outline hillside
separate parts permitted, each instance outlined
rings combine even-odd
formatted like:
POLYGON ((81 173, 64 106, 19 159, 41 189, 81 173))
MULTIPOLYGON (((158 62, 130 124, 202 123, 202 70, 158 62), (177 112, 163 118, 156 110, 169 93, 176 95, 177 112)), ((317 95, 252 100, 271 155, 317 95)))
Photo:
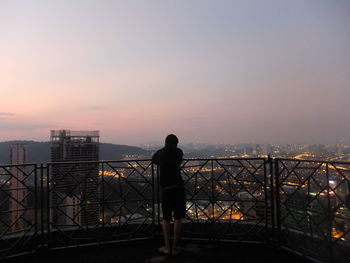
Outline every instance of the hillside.
MULTIPOLYGON (((28 145, 28 163, 45 163, 50 161, 50 142, 23 141, 8 141, 6 142, 0 142, 0 164, 6 164, 10 163, 10 148, 12 144, 19 143, 24 143, 28 145)), ((140 155, 149 156, 150 154, 149 152, 141 148, 133 146, 122 145, 107 143, 100 143, 100 160, 118 160, 122 159, 123 155, 140 155)))

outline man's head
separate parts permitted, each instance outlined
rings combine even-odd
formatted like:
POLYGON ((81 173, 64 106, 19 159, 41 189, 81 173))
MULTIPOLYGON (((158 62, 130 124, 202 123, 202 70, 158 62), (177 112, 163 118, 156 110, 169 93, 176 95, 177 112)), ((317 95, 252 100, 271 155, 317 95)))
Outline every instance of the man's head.
POLYGON ((177 137, 173 134, 171 134, 167 136, 165 140, 165 146, 169 146, 176 147, 179 141, 177 137))

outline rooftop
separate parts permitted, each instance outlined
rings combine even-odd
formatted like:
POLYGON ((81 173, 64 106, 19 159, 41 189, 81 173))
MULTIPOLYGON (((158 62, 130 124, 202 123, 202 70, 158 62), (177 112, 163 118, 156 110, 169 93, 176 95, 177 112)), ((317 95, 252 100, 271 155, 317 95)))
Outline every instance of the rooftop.
POLYGON ((185 159, 182 166, 182 175, 185 182, 187 205, 182 244, 187 249, 177 257, 168 257, 158 254, 157 249, 161 244, 161 217, 157 170, 150 160, 72 162, 39 164, 7 165, 0 166, 1 205, 0 224, 0 258, 26 262, 45 262, 49 256, 51 262, 156 262, 212 262, 223 261, 246 262, 261 262, 266 259, 275 262, 305 262, 312 261, 345 263, 350 255, 350 163, 271 158, 241 158, 237 159, 185 159))

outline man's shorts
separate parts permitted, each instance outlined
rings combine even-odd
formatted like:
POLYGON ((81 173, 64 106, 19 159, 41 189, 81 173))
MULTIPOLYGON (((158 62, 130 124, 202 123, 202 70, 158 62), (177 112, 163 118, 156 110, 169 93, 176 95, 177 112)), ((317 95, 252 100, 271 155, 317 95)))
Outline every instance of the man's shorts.
POLYGON ((167 188, 163 189, 162 192, 162 206, 163 220, 166 221, 171 221, 172 217, 172 213, 174 217, 174 219, 178 219, 185 218, 186 210, 186 203, 185 190, 183 186, 177 186, 179 187, 167 188))

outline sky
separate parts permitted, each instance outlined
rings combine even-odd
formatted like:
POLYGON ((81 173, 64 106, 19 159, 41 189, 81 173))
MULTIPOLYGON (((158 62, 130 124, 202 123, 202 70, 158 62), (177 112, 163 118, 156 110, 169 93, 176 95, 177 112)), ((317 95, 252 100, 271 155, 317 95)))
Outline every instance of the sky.
POLYGON ((0 0, 0 141, 19 139, 48 141, 51 129, 100 130, 100 141, 105 142, 134 145, 163 140, 168 133, 175 133, 181 142, 214 143, 333 143, 350 142, 350 2, 346 0, 295 0, 291 1, 271 0, 226 0, 139 0, 116 1, 100 0, 0 0))

